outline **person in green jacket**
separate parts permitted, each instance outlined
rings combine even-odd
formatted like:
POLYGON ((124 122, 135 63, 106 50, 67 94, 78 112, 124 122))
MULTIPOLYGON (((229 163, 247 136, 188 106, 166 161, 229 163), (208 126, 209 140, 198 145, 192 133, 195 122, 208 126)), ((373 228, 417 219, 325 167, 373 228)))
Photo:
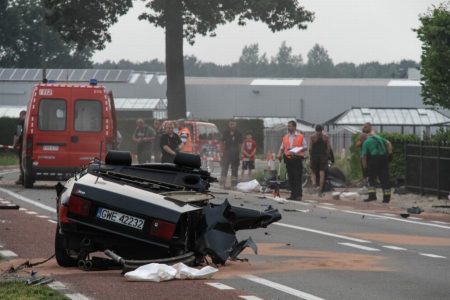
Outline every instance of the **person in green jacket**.
POLYGON ((392 145, 389 141, 375 133, 370 122, 363 125, 363 132, 369 135, 362 145, 361 151, 363 168, 369 179, 369 189, 368 187, 369 194, 368 198, 363 201, 368 202, 377 200, 376 193, 376 180, 379 179, 383 190, 383 203, 390 203, 391 195, 389 179, 389 161, 392 154, 392 145))

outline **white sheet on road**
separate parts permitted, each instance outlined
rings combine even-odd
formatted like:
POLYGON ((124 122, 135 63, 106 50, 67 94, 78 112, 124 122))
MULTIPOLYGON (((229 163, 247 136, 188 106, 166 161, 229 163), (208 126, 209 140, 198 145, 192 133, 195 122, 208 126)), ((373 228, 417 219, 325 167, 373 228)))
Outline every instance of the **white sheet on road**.
POLYGON ((211 276, 219 270, 210 266, 203 267, 202 269, 198 269, 192 268, 182 263, 178 263, 172 266, 164 264, 152 263, 150 264, 144 265, 132 271, 125 273, 125 278, 129 281, 148 281, 157 282, 166 281, 174 279, 207 279, 213 277, 211 276))

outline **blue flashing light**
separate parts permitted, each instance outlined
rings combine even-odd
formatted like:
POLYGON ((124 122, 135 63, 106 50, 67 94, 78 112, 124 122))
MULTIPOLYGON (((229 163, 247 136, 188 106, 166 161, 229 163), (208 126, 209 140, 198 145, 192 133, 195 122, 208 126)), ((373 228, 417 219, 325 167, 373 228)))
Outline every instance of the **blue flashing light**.
POLYGON ((98 81, 97 83, 97 79, 90 79, 89 84, 94 86, 97 85, 98 81))

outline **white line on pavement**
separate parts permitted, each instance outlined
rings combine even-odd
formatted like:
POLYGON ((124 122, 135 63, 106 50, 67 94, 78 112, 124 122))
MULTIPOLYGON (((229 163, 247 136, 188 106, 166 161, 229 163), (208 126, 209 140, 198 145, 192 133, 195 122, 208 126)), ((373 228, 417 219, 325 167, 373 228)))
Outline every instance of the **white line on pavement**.
POLYGON ((234 288, 224 284, 217 282, 207 282, 206 284, 216 288, 220 290, 234 290, 234 288))
POLYGON ((441 221, 430 221, 433 223, 446 225, 450 224, 450 223, 441 221))
POLYGON ((433 258, 444 258, 444 259, 447 257, 438 255, 426 253, 419 253, 419 255, 420 255, 433 258))
POLYGON ((48 206, 25 197, 21 195, 8 190, 3 188, 0 188, 0 192, 3 192, 17 199, 25 202, 38 207, 45 210, 49 211, 53 213, 57 210, 53 207, 48 206))
POLYGON ((387 216, 393 217, 397 217, 397 215, 396 214, 388 213, 382 213, 382 215, 387 216))
POLYGON ((318 206, 318 207, 329 210, 338 210, 334 207, 322 206, 318 206))
POLYGON ((37 212, 31 211, 27 211, 24 213, 32 215, 37 215, 37 212))
MULTIPOLYGON (((391 220, 402 222, 415 224, 434 227, 445 229, 450 229, 450 226, 446 226, 437 224, 420 222, 409 220, 392 217, 385 216, 384 218, 391 220)), ((342 212, 346 212, 352 214, 368 216, 376 217, 380 217, 379 215, 353 211, 347 210, 342 210, 342 212)))
POLYGON ((53 220, 48 220, 48 222, 56 224, 57 222, 53 220))
POLYGON ((389 249, 394 250, 404 251, 408 249, 400 247, 388 245, 384 245, 381 247, 389 249))
POLYGON ((62 282, 58 281, 56 281, 49 283, 48 286, 53 289, 56 290, 61 290, 66 289, 66 287, 62 282))
POLYGON ((284 285, 258 277, 253 275, 248 274, 246 275, 240 275, 240 277, 269 287, 283 292, 297 297, 302 299, 309 300, 324 300, 324 299, 305 292, 298 290, 292 288, 284 285))
POLYGON ((47 218, 47 219, 51 217, 44 215, 39 215, 36 217, 41 218, 47 218))
POLYGON ((350 237, 336 234, 318 230, 303 227, 282 223, 277 222, 271 224, 274 225, 300 230, 310 232, 323 235, 352 241, 356 242, 365 243, 371 243, 371 241, 364 240, 350 237))
POLYGON ((340 243, 338 244, 342 245, 355 248, 368 251, 381 251, 378 249, 364 246, 351 243, 340 243))
POLYGON ((410 216, 409 219, 416 220, 423 220, 423 218, 413 217, 410 216))
POLYGON ((15 253, 9 250, 1 250, 0 252, 0 256, 7 257, 16 257, 19 256, 15 253))
POLYGON ((244 299, 249 300, 262 300, 264 299, 254 296, 240 296, 238 297, 244 299))
POLYGON ((65 296, 66 296, 72 300, 88 300, 90 299, 85 296, 79 293, 75 293, 73 294, 65 294, 65 296))
POLYGON ((9 174, 16 173, 20 171, 19 169, 13 169, 9 170, 10 171, 0 173, 0 177, 1 176, 9 174))

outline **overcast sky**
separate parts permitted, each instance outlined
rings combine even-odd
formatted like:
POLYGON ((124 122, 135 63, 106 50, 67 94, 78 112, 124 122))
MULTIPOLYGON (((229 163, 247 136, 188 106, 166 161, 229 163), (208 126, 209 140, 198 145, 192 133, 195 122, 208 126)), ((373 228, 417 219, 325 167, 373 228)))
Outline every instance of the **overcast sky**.
MULTIPOLYGON (((185 42, 184 55, 194 55, 203 62, 213 62, 217 64, 228 64, 238 61, 244 46, 259 43, 260 54, 266 53, 269 58, 276 55, 283 40, 292 48, 295 55, 301 54, 305 62, 309 50, 317 43, 325 48, 335 63, 346 62, 360 63, 374 61, 383 63, 396 62, 405 59, 420 60, 421 44, 412 29, 419 26, 418 16, 424 13, 433 5, 437 5, 443 1, 425 0, 299 0, 302 6, 315 13, 315 21, 309 24, 306 30, 294 29, 273 33, 262 23, 252 22, 243 27, 233 23, 219 27, 215 38, 197 36, 195 45, 191 46, 185 42)), ((112 42, 102 51, 96 52, 93 58, 95 62, 125 59, 135 62, 147 61, 155 58, 164 61, 164 31, 145 21, 140 21, 136 18, 145 8, 141 1, 134 1, 134 7, 111 28, 112 42)))

